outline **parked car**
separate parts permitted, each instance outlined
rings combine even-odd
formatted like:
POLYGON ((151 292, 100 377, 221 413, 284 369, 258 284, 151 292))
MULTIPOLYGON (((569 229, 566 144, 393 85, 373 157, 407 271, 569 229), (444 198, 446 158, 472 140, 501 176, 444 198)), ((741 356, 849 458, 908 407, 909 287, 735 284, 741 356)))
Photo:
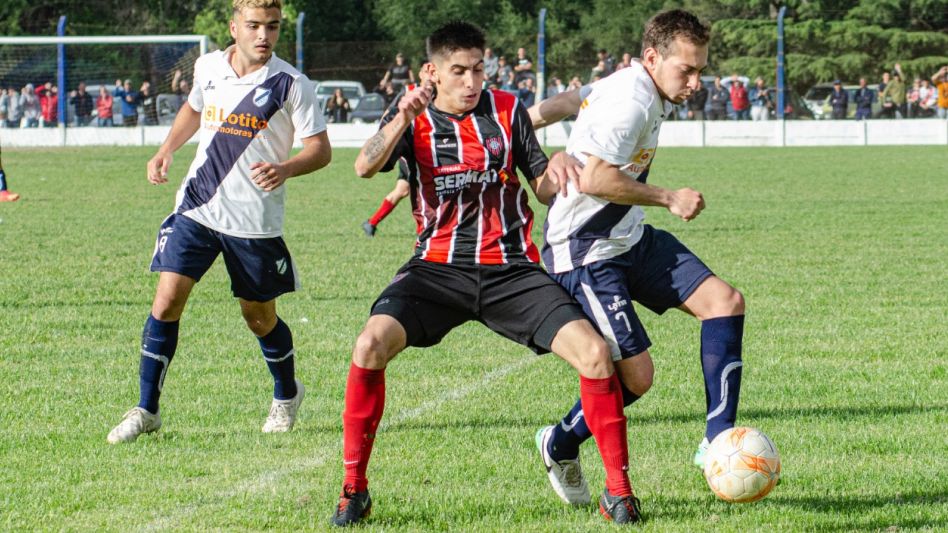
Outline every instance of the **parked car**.
POLYGON ((815 119, 827 119, 831 118, 832 112, 831 106, 828 106, 829 97, 833 91, 833 83, 821 83, 811 87, 805 94, 803 98, 805 104, 812 113, 815 119))
POLYGON ((374 93, 369 93, 362 98, 350 114, 348 119, 353 123, 369 123, 378 122, 385 112, 387 107, 385 99, 381 95, 374 93))
POLYGON ((331 80, 327 80, 317 83, 315 86, 316 95, 321 111, 325 109, 325 102, 332 96, 336 89, 342 89, 343 94, 349 102, 351 109, 355 109, 359 106, 360 101, 366 94, 363 84, 357 81, 331 80))

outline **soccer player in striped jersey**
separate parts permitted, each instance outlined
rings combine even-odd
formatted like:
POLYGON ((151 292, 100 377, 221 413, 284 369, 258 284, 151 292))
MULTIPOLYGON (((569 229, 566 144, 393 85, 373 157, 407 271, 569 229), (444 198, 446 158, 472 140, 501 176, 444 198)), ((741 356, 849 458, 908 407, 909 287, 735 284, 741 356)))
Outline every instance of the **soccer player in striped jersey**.
POLYGON ((608 347, 573 299, 540 268, 538 250, 531 237, 533 221, 525 185, 540 191, 548 161, 537 142, 528 115, 515 96, 501 91, 482 90, 484 37, 480 30, 464 22, 452 22, 434 31, 427 40, 430 82, 437 92, 426 86, 407 93, 360 152, 355 165, 357 174, 367 178, 393 167, 399 158, 406 158, 410 172, 411 199, 418 232, 413 257, 402 267, 371 308, 371 315, 355 344, 347 382, 343 420, 345 478, 331 522, 340 527, 360 522, 371 510, 366 469, 384 408, 386 365, 407 346, 434 346, 452 329, 473 319, 500 334, 540 353, 552 350, 580 372, 580 398, 606 468, 606 489, 600 499, 602 513, 615 522, 628 523, 639 519, 638 505, 628 478, 628 452, 620 386, 612 365, 608 347))
POLYGON ((192 288, 222 253, 245 323, 257 338, 266 363, 274 379, 274 395, 263 432, 283 432, 292 429, 305 389, 295 378, 293 339, 288 326, 276 314, 276 297, 298 288, 296 269, 282 236, 287 179, 312 172, 329 164, 331 153, 325 124, 316 103, 314 90, 308 78, 274 55, 282 18, 280 0, 234 0, 230 30, 236 44, 224 50, 203 55, 195 64, 195 82, 186 104, 181 107, 166 140, 146 166, 149 183, 164 184, 173 153, 200 130, 198 152, 177 194, 175 211, 160 226, 150 270, 160 272, 154 301, 142 335, 140 371, 140 401, 107 436, 110 443, 129 442, 161 426, 158 401, 164 379, 177 345, 179 321, 192 288), (303 149, 290 158, 294 136, 300 137, 303 149))
POLYGON ((0 202, 11 202, 19 200, 20 195, 12 192, 8 190, 6 175, 2 165, 2 157, 0 157, 0 202))
MULTIPOLYGON (((705 437, 695 454, 694 463, 702 467, 705 448, 718 433, 734 425, 740 388, 742 362, 741 355, 745 302, 740 292, 713 274, 701 260, 669 233, 644 224, 642 206, 660 206, 686 221, 694 219, 705 206, 702 195, 691 188, 671 190, 647 184, 662 121, 672 112, 672 103, 680 104, 700 86, 700 73, 707 63, 710 29, 689 12, 674 10, 658 14, 646 24, 641 61, 583 89, 559 95, 530 109, 536 125, 546 125, 571 114, 580 113, 568 139, 567 152, 582 164, 570 179, 560 182, 561 193, 552 202, 545 226, 544 263, 553 276, 579 300, 610 346, 621 379, 625 405, 630 405, 651 387, 654 370, 648 349, 651 343, 632 306, 633 300, 659 314, 675 307, 701 320, 701 360, 705 383, 707 411, 705 437)), ((582 499, 586 486, 579 463, 578 446, 591 436, 580 402, 558 424, 541 428, 535 439, 555 491, 569 504, 582 499)))
MULTIPOLYGON (((374 237, 378 226, 410 192, 409 181, 409 171, 405 159, 400 159, 398 165, 399 171, 394 188, 385 197, 379 207, 371 217, 362 224, 363 232, 369 237, 374 237)), ((406 85, 404 89, 385 113, 397 111, 397 101, 401 96, 410 92, 420 85, 412 83, 406 85)), ((423 63, 419 72, 419 81, 424 84, 427 80, 427 63, 423 63)))

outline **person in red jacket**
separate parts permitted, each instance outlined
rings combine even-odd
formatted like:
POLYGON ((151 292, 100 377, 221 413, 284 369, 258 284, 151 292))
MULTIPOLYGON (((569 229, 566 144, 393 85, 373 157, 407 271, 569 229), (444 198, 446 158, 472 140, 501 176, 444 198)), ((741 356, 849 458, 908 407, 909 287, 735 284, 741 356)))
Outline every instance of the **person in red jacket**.
POLYGON ((58 95, 58 88, 50 82, 46 82, 43 86, 36 89, 36 93, 40 103, 41 115, 44 127, 55 127, 57 123, 58 95))
POLYGON ((114 125, 113 118, 113 106, 114 100, 112 94, 107 90, 105 86, 101 86, 96 100, 97 120, 98 127, 110 127, 114 125))
POLYGON ((735 120, 750 120, 750 103, 747 90, 741 80, 734 80, 731 85, 730 90, 730 95, 732 106, 735 112, 735 120))

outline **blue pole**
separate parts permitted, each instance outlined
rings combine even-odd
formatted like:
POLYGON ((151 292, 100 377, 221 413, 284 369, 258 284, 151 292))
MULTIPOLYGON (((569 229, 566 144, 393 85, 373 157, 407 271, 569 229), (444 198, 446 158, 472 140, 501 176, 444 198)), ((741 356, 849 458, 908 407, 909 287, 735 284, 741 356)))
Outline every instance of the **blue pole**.
POLYGON ((546 96, 546 87, 545 78, 546 74, 545 53, 545 21, 547 12, 547 8, 541 8, 539 15, 538 48, 538 65, 537 94, 538 96, 537 101, 542 101, 546 96))
POLYGON ((299 12, 296 25, 296 69, 302 73, 304 69, 303 50, 303 24, 305 17, 305 12, 299 12))
MULTIPOLYGON (((57 107, 58 123, 65 126, 67 120, 66 113, 66 105, 68 94, 66 87, 66 68, 65 45, 60 42, 57 46, 57 71, 58 103, 57 107)), ((65 36, 66 15, 60 17, 57 27, 57 35, 61 37, 65 36)))
POLYGON ((778 36, 777 37, 777 106, 776 113, 778 119, 784 119, 785 99, 786 101, 785 88, 785 66, 784 43, 784 18, 786 10, 786 6, 782 6, 778 12, 777 25, 778 36))

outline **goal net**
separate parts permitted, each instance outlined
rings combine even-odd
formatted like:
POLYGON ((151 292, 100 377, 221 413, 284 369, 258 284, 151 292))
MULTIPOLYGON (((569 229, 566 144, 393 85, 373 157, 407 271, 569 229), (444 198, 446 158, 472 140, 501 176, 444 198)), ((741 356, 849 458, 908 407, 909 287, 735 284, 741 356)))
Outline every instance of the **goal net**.
MULTIPOLYGON (((70 98, 81 82, 85 84, 87 93, 92 97, 93 110, 90 125, 97 125, 95 107, 102 87, 111 95, 115 90, 117 79, 122 86, 129 79, 132 92, 140 92, 144 81, 150 84, 149 93, 159 105, 157 111, 161 123, 170 123, 180 101, 178 93, 182 86, 172 87, 173 83, 183 80, 189 85, 193 79, 193 67, 197 58, 209 49, 211 42, 204 36, 179 35, 171 36, 47 37, 0 37, 0 88, 8 93, 11 88, 19 95, 29 86, 34 92, 48 83, 55 88, 61 104, 57 109, 66 113, 64 117, 57 112, 57 121, 65 122, 69 126, 75 125, 75 109, 70 98)), ((115 123, 120 125, 122 108, 119 98, 113 104, 115 123)), ((144 113, 140 100, 138 112, 144 113)), ((20 125, 27 125, 21 118, 20 125)))

